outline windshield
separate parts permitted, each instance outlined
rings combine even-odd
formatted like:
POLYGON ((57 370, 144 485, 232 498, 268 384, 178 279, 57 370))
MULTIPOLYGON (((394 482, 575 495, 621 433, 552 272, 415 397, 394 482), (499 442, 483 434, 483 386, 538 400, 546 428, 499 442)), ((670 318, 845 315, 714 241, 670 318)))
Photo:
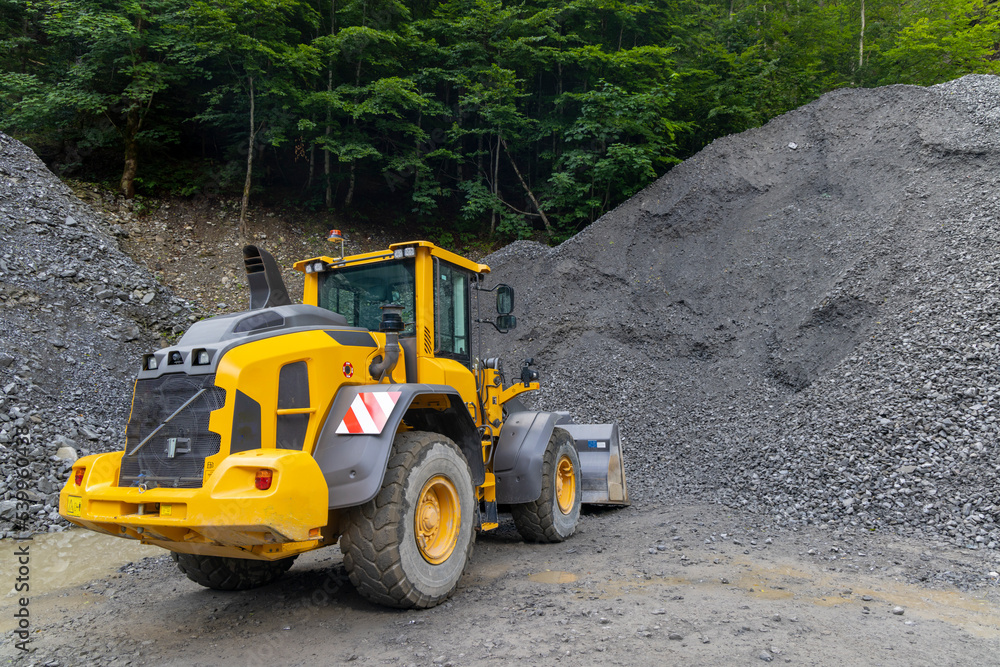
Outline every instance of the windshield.
POLYGON ((382 313, 381 306, 392 303, 403 306, 402 318, 406 326, 400 336, 415 335, 414 299, 415 283, 415 259, 403 259, 343 268, 323 273, 319 277, 318 306, 345 316, 349 325, 361 327, 378 332, 382 313))

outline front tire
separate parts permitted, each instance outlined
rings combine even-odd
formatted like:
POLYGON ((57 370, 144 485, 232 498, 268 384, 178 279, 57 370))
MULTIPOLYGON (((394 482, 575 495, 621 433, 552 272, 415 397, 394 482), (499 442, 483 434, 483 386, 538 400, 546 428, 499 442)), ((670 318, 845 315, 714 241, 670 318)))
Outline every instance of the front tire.
POLYGON ((364 597, 377 604, 400 608, 427 608, 439 604, 452 595, 471 555, 474 541, 474 489, 468 464, 456 444, 443 435, 409 430, 396 436, 381 489, 374 499, 349 511, 341 541, 345 567, 354 586, 364 597))
POLYGON ((573 438, 563 429, 554 429, 543 458, 542 489, 540 497, 534 502, 512 505, 511 510, 515 525, 522 537, 528 542, 562 542, 574 533, 580 516, 582 492, 581 472, 579 459, 573 438))
POLYGON ((194 582, 211 589, 232 591, 237 590, 245 590, 266 585, 278 579, 290 568, 297 556, 271 561, 188 554, 172 552, 172 557, 181 572, 194 582))

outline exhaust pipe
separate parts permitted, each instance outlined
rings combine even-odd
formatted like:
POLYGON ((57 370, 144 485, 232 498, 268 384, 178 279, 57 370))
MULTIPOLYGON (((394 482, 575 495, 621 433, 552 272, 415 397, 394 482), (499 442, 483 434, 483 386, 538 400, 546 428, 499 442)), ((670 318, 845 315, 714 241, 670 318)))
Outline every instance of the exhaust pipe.
POLYGON ((250 292, 250 310, 279 306, 292 305, 276 261, 268 252, 253 245, 246 245, 243 250, 244 259, 250 292))
POLYGON ((384 353, 384 357, 377 357, 369 367, 369 373, 379 384, 387 376, 391 385, 396 383, 392 376, 392 371, 398 362, 400 349, 398 335, 405 327, 401 316, 403 307, 397 304, 387 304, 382 306, 382 316, 379 329, 386 335, 384 353))

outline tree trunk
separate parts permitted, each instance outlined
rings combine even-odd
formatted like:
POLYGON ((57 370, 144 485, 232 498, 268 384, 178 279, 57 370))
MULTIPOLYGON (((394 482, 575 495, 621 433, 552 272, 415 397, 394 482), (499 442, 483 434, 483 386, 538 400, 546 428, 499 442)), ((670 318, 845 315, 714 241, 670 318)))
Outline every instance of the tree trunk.
POLYGON ((126 120, 124 132, 124 166, 120 184, 120 190, 127 200, 135 197, 135 185, 134 181, 137 173, 138 163, 138 144, 137 137, 141 124, 142 118, 138 104, 134 100, 126 115, 126 120))
MULTIPOLYGON (((500 151, 500 144, 498 138, 498 142, 495 155, 495 160, 491 160, 492 164, 492 190, 495 198, 499 200, 499 184, 498 179, 500 151)), ((494 235, 497 214, 494 209, 491 213, 491 221, 490 236, 494 235)))
POLYGON ((861 23, 859 45, 859 61, 858 65, 859 69, 863 67, 864 59, 864 42, 866 18, 865 13, 865 4, 864 0, 861 0, 861 23))
POLYGON ((239 232, 243 241, 246 242, 249 237, 246 218, 252 179, 252 175, 254 148, 257 129, 255 123, 255 102, 253 76, 249 78, 250 109, 249 132, 247 166, 246 175, 240 211, 239 222, 239 232))
POLYGON ((345 208, 349 208, 352 202, 355 188, 355 173, 356 161, 352 160, 351 162, 349 178, 349 187, 346 195, 344 204, 345 208))
POLYGON ((486 177, 488 181, 488 174, 484 171, 483 162, 483 133, 477 133, 477 147, 476 151, 477 159, 477 171, 481 177, 486 177))
MULTIPOLYGON (((349 185, 344 204, 345 208, 349 208, 352 203, 354 194, 356 179, 356 159, 351 160, 349 175, 349 185)), ((358 55, 358 60, 356 68, 355 88, 360 88, 360 73, 362 66, 363 49, 358 55)), ((357 119, 352 117, 351 124, 357 125, 357 119)), ((356 96, 355 102, 358 101, 356 96)))
POLYGON ((331 158, 329 146, 329 138, 332 132, 332 128, 329 116, 330 112, 328 110, 327 115, 327 123, 325 131, 325 135, 327 138, 327 144, 324 148, 324 169, 325 191, 325 204, 328 209, 333 207, 333 195, 331 175, 331 158))
MULTIPOLYGON (((462 157, 456 158, 456 176, 459 183, 464 182, 464 160, 466 140, 462 125, 463 118, 460 104, 458 104, 455 116, 455 122, 458 129, 459 153, 462 157)), ((456 94, 456 98, 460 100, 460 95, 456 94)))
MULTIPOLYGON (((127 200, 135 197, 135 179, 138 167, 138 136, 145 113, 151 107, 153 94, 151 94, 144 110, 139 99, 126 99, 127 107, 124 135, 124 162, 123 171, 120 183, 120 190, 127 200)), ((139 47, 133 52, 133 63, 144 63, 146 59, 146 48, 140 42, 139 47)), ((135 21, 135 36, 140 36, 144 32, 145 22, 141 16, 135 21)))
MULTIPOLYGON (((333 192, 331 178, 330 139, 332 132, 332 117, 330 109, 327 107, 326 118, 325 136, 327 141, 324 147, 324 169, 325 191, 325 204, 328 210, 333 207, 333 192)), ((336 0, 331 0, 331 38, 335 36, 336 30, 335 16, 336 8, 336 0)), ((332 67, 333 63, 332 58, 328 60, 328 84, 327 89, 328 93, 332 93, 333 85, 333 72, 332 67)))
POLYGON ((316 146, 313 142, 310 147, 309 156, 309 164, 307 181, 303 191, 306 192, 311 188, 314 180, 315 170, 315 150, 316 146))

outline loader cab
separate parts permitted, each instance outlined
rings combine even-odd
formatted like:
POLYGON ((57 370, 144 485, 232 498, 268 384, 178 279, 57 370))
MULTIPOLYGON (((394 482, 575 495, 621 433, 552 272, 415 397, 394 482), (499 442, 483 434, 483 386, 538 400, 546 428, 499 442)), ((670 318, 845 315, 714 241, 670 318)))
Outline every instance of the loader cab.
POLYGON ((412 365, 421 382, 461 383, 458 374, 469 375, 472 365, 473 288, 489 270, 488 266, 473 262, 423 240, 391 245, 389 250, 339 258, 320 257, 298 262, 294 267, 305 273, 304 302, 341 314, 350 325, 378 332, 382 306, 394 303, 403 306, 404 330, 399 334, 408 368, 412 365))

